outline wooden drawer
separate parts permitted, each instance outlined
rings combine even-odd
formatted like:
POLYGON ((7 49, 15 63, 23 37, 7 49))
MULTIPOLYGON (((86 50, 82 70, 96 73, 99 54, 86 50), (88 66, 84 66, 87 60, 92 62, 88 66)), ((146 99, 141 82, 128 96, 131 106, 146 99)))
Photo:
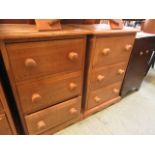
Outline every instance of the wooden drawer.
POLYGON ((105 102, 119 96, 119 94, 121 86, 121 82, 120 82, 113 84, 106 87, 104 87, 95 91, 90 92, 87 104, 87 110, 104 103, 105 102))
POLYGON ((8 123, 8 121, 5 115, 6 114, 1 114, 0 117, 0 135, 8 135, 12 134, 11 129, 8 123))
POLYGON ((107 37, 101 38, 103 37, 98 37, 96 41, 96 45, 95 54, 93 62, 93 66, 102 66, 109 65, 117 63, 124 61, 128 61, 132 48, 134 39, 134 35, 124 35, 120 36, 107 37))
POLYGON ((25 118, 27 124, 28 132, 31 134, 38 134, 42 132, 51 128, 53 128, 70 120, 74 119, 79 116, 81 107, 81 97, 80 97, 69 100, 60 104, 56 105, 44 110, 38 112, 27 116, 25 118))
POLYGON ((7 48, 10 61, 14 76, 15 76, 15 80, 18 81, 36 77, 52 74, 55 74, 61 72, 66 72, 77 71, 81 69, 82 69, 84 59, 85 51, 85 38, 80 38, 76 39, 57 40, 49 41, 45 41, 35 42, 23 43, 7 44, 7 48))
POLYGON ((119 63, 119 64, 108 66, 110 67, 98 68, 92 71, 92 78, 91 89, 94 90, 98 89, 111 84, 111 83, 122 82, 125 72, 127 64, 125 63, 119 63))
POLYGON ((45 78, 35 81, 30 81, 22 82, 19 84, 17 84, 17 87, 21 105, 24 113, 27 114, 38 111, 58 103, 72 98, 81 95, 82 89, 82 81, 81 72, 74 72, 76 73, 67 74, 64 76, 58 76, 45 78))

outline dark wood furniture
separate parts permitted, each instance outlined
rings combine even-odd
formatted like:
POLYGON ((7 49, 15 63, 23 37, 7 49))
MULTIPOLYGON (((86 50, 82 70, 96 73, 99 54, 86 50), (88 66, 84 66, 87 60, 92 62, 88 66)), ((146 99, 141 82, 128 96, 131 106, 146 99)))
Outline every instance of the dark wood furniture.
POLYGON ((139 89, 144 78, 147 70, 148 66, 153 50, 155 50, 155 35, 147 34, 142 32, 138 32, 134 44, 134 46, 132 52, 127 69, 123 83, 121 90, 121 96, 124 96, 131 92, 132 92, 139 89))

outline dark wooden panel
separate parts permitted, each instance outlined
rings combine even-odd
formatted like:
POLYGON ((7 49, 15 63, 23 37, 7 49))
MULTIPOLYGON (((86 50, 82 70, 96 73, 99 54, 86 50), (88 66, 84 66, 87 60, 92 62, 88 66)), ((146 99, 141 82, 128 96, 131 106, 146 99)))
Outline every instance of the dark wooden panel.
POLYGON ((121 96, 124 96, 128 94, 128 93, 139 89, 144 78, 145 74, 148 64, 150 58, 152 53, 153 49, 155 49, 155 37, 148 37, 146 38, 137 38, 135 41, 131 56, 129 62, 126 73, 122 87, 121 92, 121 96))

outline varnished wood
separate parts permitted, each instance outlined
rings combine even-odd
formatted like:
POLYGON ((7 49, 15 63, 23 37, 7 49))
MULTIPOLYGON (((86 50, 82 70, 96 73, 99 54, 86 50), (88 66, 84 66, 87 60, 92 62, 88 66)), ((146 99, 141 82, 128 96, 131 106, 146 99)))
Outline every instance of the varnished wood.
POLYGON ((44 110, 38 112, 27 116, 25 118, 27 123, 28 129, 30 134, 39 134, 39 133, 44 131, 50 128, 52 128, 60 124, 64 123, 68 121, 76 118, 80 113, 81 106, 80 101, 81 101, 81 97, 79 97, 59 104, 44 110), (75 108, 76 109, 76 113, 72 113, 69 111, 73 109, 71 108, 75 108))
POLYGON ((0 101, 0 111, 3 111, 3 107, 0 101))
POLYGON ((125 27, 123 29, 119 30, 112 30, 108 24, 92 24, 88 25, 80 24, 76 25, 78 24, 71 24, 69 25, 75 28, 79 28, 81 31, 81 29, 83 30, 87 30, 87 34, 90 34, 96 36, 113 36, 128 35, 135 34, 137 32, 141 30, 131 28, 125 27))
POLYGON ((114 83, 118 81, 122 81, 123 80, 127 64, 125 63, 127 62, 122 62, 124 63, 120 63, 112 65, 99 68, 97 68, 93 70, 91 75, 90 76, 92 80, 91 79, 92 83, 91 88, 93 90, 98 89, 111 84, 112 83, 114 83), (98 80, 98 79, 100 76, 105 77, 101 80, 98 80))
POLYGON ((67 122, 60 124, 56 127, 55 128, 51 128, 45 131, 40 133, 42 135, 50 135, 55 133, 69 126, 69 125, 73 125, 71 124, 76 123, 82 120, 83 120, 83 114, 82 113, 78 115, 80 116, 78 116, 74 119, 68 120, 67 122))
POLYGON ((126 36, 109 37, 98 37, 96 41, 95 57, 94 58, 93 65, 94 67, 98 67, 106 65, 109 65, 117 63, 124 61, 128 61, 131 51, 131 47, 130 50, 126 51, 126 46, 130 44, 131 45, 133 45, 134 37, 134 35, 124 35, 126 36), (104 53, 103 55, 103 51, 107 49, 111 49, 106 54, 104 53))
POLYGON ((16 103, 20 117, 20 118, 22 122, 22 126, 25 133, 25 134, 29 134, 28 133, 24 117, 23 118, 23 113, 20 103, 19 97, 17 93, 17 90, 15 81, 13 73, 11 69, 10 63, 9 60, 7 51, 5 46, 5 42, 4 41, 0 41, 0 45, 2 54, 3 60, 5 64, 5 66, 10 82, 13 92, 14 97, 16 101, 16 103))
POLYGON ((140 87, 142 83, 145 76, 145 74, 147 70, 148 64, 152 55, 152 54, 155 49, 155 35, 150 35, 143 33, 141 34, 143 35, 137 34, 137 39, 136 37, 135 41, 131 55, 128 66, 123 83, 121 91, 121 96, 123 97, 130 93, 140 89, 140 87))
POLYGON ((0 30, 3 48, 2 49, 2 53, 5 65, 7 70, 20 115, 24 129, 26 134, 42 134, 51 133, 77 120, 81 117, 81 97, 84 97, 82 108, 82 112, 87 115, 112 104, 120 99, 119 92, 125 72, 134 40, 136 30, 126 29, 115 31, 116 30, 103 29, 102 25, 100 26, 94 25, 82 26, 68 25, 62 26, 62 31, 44 32, 40 33, 33 25, 26 25, 0 25, 0 30), (86 33, 88 37, 86 62, 87 66, 85 64, 86 33), (83 76, 84 66, 85 68, 85 79, 83 84, 83 76), (105 80, 105 85, 99 85, 96 83, 104 83, 105 80), (95 82, 93 82, 93 75, 95 75, 95 82), (82 94, 82 84, 84 89, 82 94), (111 74, 107 72, 111 70, 111 74), (100 70, 104 72, 99 73, 100 70), (109 77, 107 80, 107 74, 109 77))
POLYGON ((82 63, 84 58, 85 44, 85 38, 81 38, 79 39, 55 40, 54 41, 34 42, 29 43, 11 44, 7 44, 7 48, 10 61, 16 81, 19 81, 31 78, 33 78, 46 75, 55 74, 61 72, 69 72, 78 70, 82 69, 82 63))
POLYGON ((74 38, 76 36, 84 36, 89 33, 89 31, 78 28, 73 27, 69 25, 62 25, 62 30, 60 31, 49 31, 39 32, 36 27, 35 25, 25 24, 0 24, 0 40, 13 41, 20 42, 18 41, 24 40, 28 41, 32 39, 44 39, 44 40, 48 38, 61 38, 61 39, 65 37, 72 37, 74 38))
POLYGON ((87 108, 88 109, 94 108, 96 106, 114 98, 118 97, 119 95, 119 91, 121 87, 121 82, 118 83, 114 84, 113 84, 106 87, 103 87, 94 91, 90 92, 88 103, 87 108), (116 92, 117 89, 117 94, 116 92))
POLYGON ((17 84, 17 88, 21 106, 24 114, 30 114, 30 113, 38 111, 53 105, 67 100, 74 97, 81 95, 82 87, 82 79, 81 72, 76 73, 75 71, 75 73, 67 74, 63 76, 58 76, 54 77, 50 76, 51 77, 42 78, 39 80, 28 81, 17 84), (76 84, 76 88, 70 88, 70 86, 72 83, 76 84))
MULTIPOLYGON (((54 33, 48 36, 32 37, 21 37, 17 35, 16 38, 9 39, 5 39, 1 41, 2 49, 2 53, 6 69, 9 77, 20 116, 24 130, 26 134, 30 134, 27 127, 27 122, 25 121, 25 117, 29 116, 28 114, 32 113, 31 116, 34 112, 38 113, 38 110, 42 110, 51 106, 56 106, 60 104, 64 101, 70 100, 71 98, 81 96, 82 94, 83 75, 85 55, 86 37, 84 36, 85 32, 83 31, 76 32, 75 27, 72 35, 69 31, 74 29, 71 27, 62 34, 64 35, 55 35, 54 33), (11 57, 15 57, 19 58, 14 61, 20 60, 21 62, 22 54, 25 58, 22 64, 18 64, 17 66, 21 65, 28 70, 35 70, 38 66, 38 61, 31 56, 35 54, 37 59, 42 59, 45 65, 41 64, 43 74, 36 73, 32 71, 32 75, 27 73, 28 77, 24 77, 16 81, 16 74, 13 68, 11 57), (29 112, 25 112, 21 100, 24 96, 27 97, 30 102, 27 102, 29 106, 29 112), (24 52, 17 51, 15 54, 8 49, 9 46, 19 50, 19 49, 24 52), (35 45, 39 45, 38 50, 29 52, 30 49, 36 49, 35 45), (46 93, 45 95, 41 95, 40 91, 46 93), (33 104, 38 108, 34 109, 32 107, 33 104), (43 51, 38 52, 41 48, 43 46, 43 51), (34 90, 31 94, 29 93, 32 89, 34 90), (42 102, 43 104, 38 105, 36 104, 42 102), (48 64, 48 59, 51 59, 48 64), (42 89, 42 86, 47 87, 42 89), (30 94, 25 96, 25 93, 30 94), (42 85, 41 88, 37 86, 42 85), (52 46, 49 47, 51 42, 52 46), (49 48, 48 52, 45 51, 49 48), (54 99, 50 100, 51 97, 54 99), (55 99, 54 103, 52 100, 55 99), (71 52, 71 56, 69 56, 71 52), (26 53, 27 57, 25 57, 26 53), (23 51, 28 50, 25 52, 23 51), (72 56, 73 52, 73 58, 72 56)), ((78 120, 79 116, 75 113, 80 113, 81 109, 77 111, 74 107, 70 109, 69 113, 76 116, 66 122, 59 123, 50 130, 57 130, 54 128, 59 128, 59 126, 64 126, 61 124, 70 124, 68 122, 75 122, 73 120, 78 120)), ((45 120, 41 120, 37 127, 41 128, 45 126, 50 124, 43 121, 45 120)), ((45 130, 40 132, 40 134, 50 129, 46 128, 45 130)), ((81 99, 78 104, 81 108, 81 99)), ((28 99, 24 98, 22 102, 24 102, 28 99)), ((18 71, 23 70, 18 68, 18 71)), ((22 72, 21 75, 26 73, 22 72)))
POLYGON ((54 30, 52 31, 57 30, 61 30, 62 28, 61 29, 60 19, 35 19, 36 26, 39 32, 40 31, 51 31, 54 30))
POLYGON ((17 133, 14 122, 13 121, 12 115, 11 114, 10 109, 5 96, 4 91, 2 87, 1 80, 0 82, 0 105, 1 103, 0 111, 3 111, 2 117, 1 115, 0 118, 1 120, 0 125, 1 123, 0 128, 0 134, 17 134, 17 133))
MULTIPOLYGON (((91 25, 87 26, 79 25, 77 27, 90 30, 92 35, 88 38, 88 42, 87 53, 88 53, 87 64, 85 75, 86 79, 85 80, 86 88, 84 88, 84 100, 83 98, 84 116, 88 115, 98 111, 112 104, 120 99, 119 93, 122 83, 126 69, 133 45, 136 32, 135 30, 126 30, 126 28, 117 31, 111 30, 108 26, 100 25, 91 25)), ((74 27, 77 25, 71 25, 74 27)))
POLYGON ((1 114, 3 115, 0 115, 0 135, 11 135, 12 133, 10 126, 6 117, 5 114, 1 114))
POLYGON ((123 25, 123 20, 119 19, 110 19, 109 22, 111 29, 118 29, 116 30, 120 29, 123 29, 124 23, 123 25))
POLYGON ((97 105, 99 106, 94 106, 96 107, 89 109, 91 110, 86 110, 84 113, 83 117, 85 118, 91 115, 104 109, 105 108, 106 108, 120 101, 121 99, 121 97, 119 96, 117 97, 112 99, 102 103, 102 104, 97 105))

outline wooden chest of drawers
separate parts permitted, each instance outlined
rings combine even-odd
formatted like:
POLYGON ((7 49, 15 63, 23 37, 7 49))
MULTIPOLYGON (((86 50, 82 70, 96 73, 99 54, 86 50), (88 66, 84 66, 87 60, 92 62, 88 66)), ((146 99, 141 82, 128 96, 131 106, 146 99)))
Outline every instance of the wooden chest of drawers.
POLYGON ((95 26, 79 26, 91 31, 92 35, 89 36, 88 41, 88 49, 87 53, 88 53, 87 57, 88 61, 87 65, 86 76, 87 77, 85 81, 86 85, 85 90, 85 96, 83 105, 84 109, 84 116, 87 116, 104 108, 114 103, 120 99, 120 91, 122 83, 126 70, 130 55, 133 45, 135 37, 136 31, 128 30, 104 30, 104 28, 95 26))
POLYGON ((21 34, 16 32, 17 38, 14 38, 14 36, 10 36, 5 40, 1 41, 2 53, 5 65, 11 84, 22 123, 24 130, 26 134, 46 134, 46 132, 52 133, 60 126, 65 126, 70 124, 67 122, 73 122, 81 118, 81 104, 83 81, 83 77, 85 57, 86 39, 85 31, 81 31, 71 28, 63 29, 62 31, 46 32, 34 32, 37 30, 33 30, 31 25, 30 34, 29 38, 23 33, 21 34))
POLYGON ((96 26, 85 26, 87 27, 71 25, 64 27, 62 31, 44 32, 37 32, 33 26, 15 25, 14 28, 1 27, 0 32, 3 31, 2 36, 0 36, 1 42, 1 49, 4 62, 11 85, 25 133, 26 134, 50 134, 86 116, 112 104, 120 99, 119 94, 132 48, 136 31, 130 30, 112 30, 96 29, 96 26))

